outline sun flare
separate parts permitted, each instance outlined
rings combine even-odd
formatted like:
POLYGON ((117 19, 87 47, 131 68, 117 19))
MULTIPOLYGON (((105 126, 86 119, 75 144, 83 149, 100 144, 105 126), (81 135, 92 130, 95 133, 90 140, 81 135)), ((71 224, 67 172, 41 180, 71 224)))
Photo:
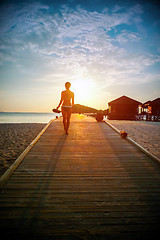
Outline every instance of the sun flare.
POLYGON ((72 91, 74 92, 76 101, 80 103, 87 103, 89 101, 90 103, 90 101, 93 96, 94 84, 93 80, 88 78, 86 79, 79 78, 72 82, 72 91))

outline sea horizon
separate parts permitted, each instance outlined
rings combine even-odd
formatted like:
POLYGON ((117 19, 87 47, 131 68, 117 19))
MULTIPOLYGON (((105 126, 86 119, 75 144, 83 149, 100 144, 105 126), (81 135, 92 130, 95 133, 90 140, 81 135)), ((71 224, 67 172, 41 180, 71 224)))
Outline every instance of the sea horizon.
POLYGON ((62 115, 61 114, 49 112, 0 112, 0 124, 5 123, 48 123, 51 119, 55 119, 57 115, 58 117, 62 115))

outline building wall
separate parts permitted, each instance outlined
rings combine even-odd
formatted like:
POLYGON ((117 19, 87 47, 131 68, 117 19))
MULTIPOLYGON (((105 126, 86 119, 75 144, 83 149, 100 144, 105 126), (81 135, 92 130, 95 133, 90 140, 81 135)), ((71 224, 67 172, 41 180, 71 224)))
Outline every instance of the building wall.
POLYGON ((152 114, 155 115, 159 116, 160 114, 160 104, 153 104, 152 107, 152 114))
POLYGON ((115 104, 110 106, 111 108, 110 114, 109 115, 109 119, 134 119, 138 112, 138 107, 137 105, 129 104, 115 104))

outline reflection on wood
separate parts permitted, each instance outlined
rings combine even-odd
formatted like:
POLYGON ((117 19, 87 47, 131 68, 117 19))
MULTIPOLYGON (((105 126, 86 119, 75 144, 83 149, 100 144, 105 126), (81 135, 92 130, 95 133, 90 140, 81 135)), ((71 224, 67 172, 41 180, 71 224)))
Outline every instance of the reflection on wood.
POLYGON ((1 213, 0 211, 1 225, 1 234, 10 237, 14 236, 18 239, 118 239, 149 239, 159 232, 160 212, 160 166, 139 150, 129 142, 122 138, 105 123, 99 123, 93 118, 80 115, 72 115, 70 130, 68 135, 64 135, 61 117, 52 123, 24 159, 5 184, 2 190, 0 199, 1 213))

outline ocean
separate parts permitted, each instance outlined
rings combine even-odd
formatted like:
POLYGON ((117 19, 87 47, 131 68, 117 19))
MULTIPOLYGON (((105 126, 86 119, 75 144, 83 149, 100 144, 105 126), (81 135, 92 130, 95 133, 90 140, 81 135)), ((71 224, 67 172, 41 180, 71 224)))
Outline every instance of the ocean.
POLYGON ((33 113, 17 112, 19 113, 13 112, 0 112, 0 123, 48 123, 51 119, 55 119, 57 115, 58 116, 61 116, 61 114, 53 113, 33 113))

